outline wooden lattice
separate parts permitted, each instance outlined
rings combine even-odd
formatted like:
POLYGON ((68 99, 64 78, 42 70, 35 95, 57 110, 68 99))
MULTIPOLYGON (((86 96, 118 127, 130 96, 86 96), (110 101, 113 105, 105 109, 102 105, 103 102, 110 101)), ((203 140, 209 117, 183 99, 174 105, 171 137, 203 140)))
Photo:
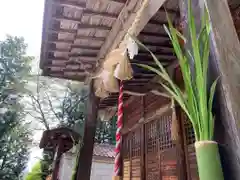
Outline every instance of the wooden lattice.
POLYGON ((195 140, 195 136, 194 132, 193 127, 190 121, 184 113, 182 113, 182 119, 184 127, 184 132, 183 132, 185 140, 185 146, 186 151, 185 153, 188 169, 188 180, 199 180, 199 178, 197 168, 196 156, 194 144, 195 140))
POLYGON ((169 112, 164 115, 160 117, 155 120, 150 122, 145 125, 145 138, 147 143, 146 148, 146 180, 167 179, 177 179, 177 157, 176 148, 174 144, 171 139, 171 113, 169 112))
POLYGON ((141 180, 141 164, 144 162, 141 162, 141 151, 142 153, 141 144, 141 129, 136 129, 136 130, 124 136, 123 147, 123 179, 126 180, 133 180, 131 179, 137 180, 141 180))
POLYGON ((193 128, 191 123, 187 118, 185 114, 184 116, 184 125, 186 140, 188 145, 193 144, 194 144, 195 140, 195 136, 193 128))

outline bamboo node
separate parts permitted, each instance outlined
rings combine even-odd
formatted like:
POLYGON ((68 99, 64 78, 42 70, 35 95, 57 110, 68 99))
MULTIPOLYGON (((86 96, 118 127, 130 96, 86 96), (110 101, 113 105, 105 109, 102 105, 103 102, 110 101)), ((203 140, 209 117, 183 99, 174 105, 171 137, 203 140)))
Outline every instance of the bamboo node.
POLYGON ((217 142, 216 141, 206 140, 204 141, 196 141, 195 143, 195 147, 196 149, 210 144, 217 144, 217 142))

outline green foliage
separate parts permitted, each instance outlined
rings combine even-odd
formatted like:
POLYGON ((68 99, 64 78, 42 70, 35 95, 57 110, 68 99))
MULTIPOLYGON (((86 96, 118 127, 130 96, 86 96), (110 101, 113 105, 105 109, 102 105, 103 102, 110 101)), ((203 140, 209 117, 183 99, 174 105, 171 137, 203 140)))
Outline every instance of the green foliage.
POLYGON ((29 142, 30 141, 29 136, 29 132, 26 131, 25 128, 18 125, 19 126, 15 127, 10 131, 4 134, 4 135, 0 140, 1 147, 0 152, 0 161, 1 159, 0 166, 0 177, 8 179, 13 180, 17 179, 24 169, 25 169, 28 158, 29 153, 28 152, 27 142, 29 142))
POLYGON ((165 89, 179 104, 185 112, 192 124, 194 129, 195 135, 197 141, 204 140, 212 140, 213 136, 214 126, 214 120, 212 112, 212 103, 217 81, 217 79, 212 85, 210 95, 208 95, 207 88, 207 78, 209 54, 210 49, 209 44, 210 25, 208 16, 207 8, 205 14, 202 18, 202 21, 200 34, 197 35, 195 22, 192 10, 192 5, 191 0, 188 0, 188 20, 190 36, 191 48, 185 51, 183 51, 179 42, 179 37, 185 41, 186 41, 185 37, 176 29, 174 28, 172 24, 169 16, 167 15, 169 27, 165 26, 164 27, 170 38, 176 55, 179 61, 180 66, 183 76, 184 83, 185 87, 185 92, 181 91, 179 87, 172 81, 167 72, 157 58, 149 49, 136 39, 137 43, 151 54, 155 62, 158 66, 158 69, 151 67, 147 65, 141 64, 139 66, 149 69, 157 74, 165 81, 162 85, 165 89), (190 69, 190 62, 192 59, 194 62, 194 76, 190 69))
POLYGON ((54 156, 53 152, 49 151, 43 151, 43 158, 40 162, 41 166, 41 173, 42 171, 41 178, 44 180, 45 180, 48 175, 51 174, 52 171, 51 166, 51 165, 53 161, 54 156))
POLYGON ((26 56, 26 45, 23 39, 15 37, 8 36, 4 42, 0 42, 0 106, 0 142, 1 146, 0 151, 0 176, 2 179, 17 180, 22 172, 25 168, 28 160, 28 148, 27 144, 30 140, 29 136, 28 125, 24 121, 25 116, 22 112, 23 108, 21 104, 22 93, 24 88, 25 83, 25 79, 29 72, 30 68, 29 62, 30 64, 31 57, 26 56))
POLYGON ((41 168, 41 161, 38 161, 32 168, 30 172, 26 175, 25 180, 42 180, 42 173, 43 175, 41 168))
POLYGON ((115 140, 116 126, 116 118, 118 117, 114 116, 110 121, 103 121, 99 120, 97 126, 95 138, 95 142, 98 143, 104 143, 115 144, 115 140))

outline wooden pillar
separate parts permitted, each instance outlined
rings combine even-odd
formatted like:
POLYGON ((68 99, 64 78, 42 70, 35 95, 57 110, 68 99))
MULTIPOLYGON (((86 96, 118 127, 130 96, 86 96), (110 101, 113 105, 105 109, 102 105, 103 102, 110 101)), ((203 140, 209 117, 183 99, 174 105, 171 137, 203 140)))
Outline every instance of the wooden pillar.
MULTIPOLYGON (((227 165, 223 168, 228 167, 230 171, 225 172, 229 179, 234 180, 240 179, 240 134, 240 102, 239 98, 240 90, 240 45, 239 41, 230 11, 227 0, 204 0, 209 10, 211 23, 212 27, 211 40, 212 41, 211 48, 211 56, 212 54, 211 63, 212 68, 216 73, 216 75, 221 76, 219 83, 217 94, 219 107, 218 105, 218 114, 216 118, 216 124, 221 120, 225 131, 225 136, 223 142, 228 146, 223 146, 224 152, 224 160, 227 165)), ((216 138, 219 138, 219 131, 216 138)))
POLYGON ((58 140, 55 152, 54 162, 53 171, 52 179, 54 180, 58 180, 58 177, 60 165, 60 160, 62 153, 62 149, 63 145, 60 137, 59 140, 58 140))
POLYGON ((178 106, 175 107, 177 117, 178 125, 178 134, 179 134, 178 138, 176 142, 178 157, 178 164, 180 168, 179 169, 179 180, 187 180, 188 178, 188 171, 186 158, 185 153, 186 150, 185 147, 184 137, 185 139, 184 133, 183 131, 185 130, 183 124, 184 118, 183 120, 182 115, 181 108, 178 106))
POLYGON ((77 180, 90 180, 91 170, 93 152, 95 135, 97 122, 97 114, 99 103, 99 98, 96 97, 95 94, 93 86, 93 82, 90 83, 88 102, 87 105, 87 114, 85 122, 83 141, 83 145, 80 150, 79 162, 77 172, 77 180))
MULTIPOLYGON (((144 179, 145 177, 146 172, 145 167, 145 150, 144 150, 146 142, 145 141, 145 125, 143 124, 141 125, 140 140, 140 144, 141 148, 140 146, 141 152, 141 179, 144 179)), ((145 96, 144 96, 142 98, 141 96, 142 105, 141 103, 142 107, 142 117, 144 122, 145 118, 145 96)))

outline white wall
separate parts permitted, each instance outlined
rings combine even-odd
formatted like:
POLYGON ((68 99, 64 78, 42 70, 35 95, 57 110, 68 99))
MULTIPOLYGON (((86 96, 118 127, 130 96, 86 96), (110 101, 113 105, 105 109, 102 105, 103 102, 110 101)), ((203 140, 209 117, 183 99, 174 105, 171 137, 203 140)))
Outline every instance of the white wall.
MULTIPOLYGON (((112 178, 114 167, 113 161, 112 163, 108 163, 96 162, 93 160, 92 167, 91 176, 91 180, 111 180, 112 178)), ((71 180, 73 169, 73 168, 75 165, 75 156, 69 153, 65 153, 62 157, 61 159, 59 175, 59 180, 71 180)))
POLYGON ((93 162, 92 165, 91 180, 112 180, 112 177, 114 169, 114 164, 112 163, 110 164, 97 162, 93 162))

